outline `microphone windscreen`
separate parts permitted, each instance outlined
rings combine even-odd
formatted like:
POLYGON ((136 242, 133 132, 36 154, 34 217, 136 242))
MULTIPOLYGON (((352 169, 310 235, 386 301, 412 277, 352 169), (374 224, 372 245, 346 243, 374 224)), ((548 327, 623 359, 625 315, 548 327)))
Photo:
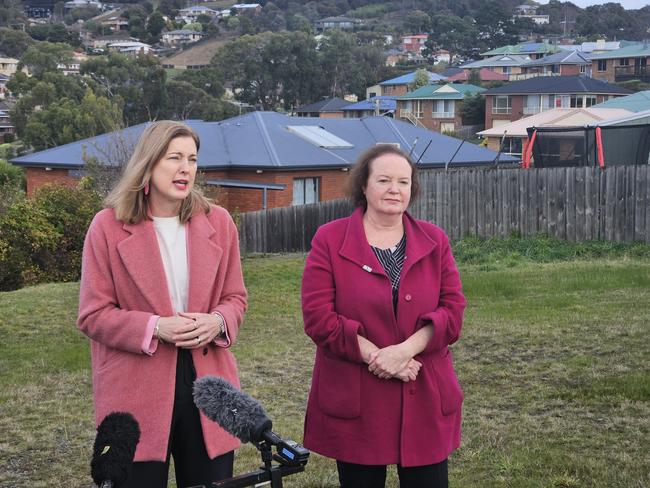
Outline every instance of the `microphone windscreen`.
POLYGON ((93 456, 91 462, 91 475, 97 486, 109 481, 117 488, 126 482, 132 465, 136 447, 140 438, 140 431, 138 423, 131 414, 122 412, 113 412, 106 416, 103 421, 99 424, 93 448, 93 456))
POLYGON ((223 378, 214 376, 206 376, 194 381, 194 401, 197 407, 211 420, 216 422, 227 432, 244 442, 256 442, 261 440, 263 432, 271 429, 272 424, 260 403, 245 393, 239 390, 223 378))

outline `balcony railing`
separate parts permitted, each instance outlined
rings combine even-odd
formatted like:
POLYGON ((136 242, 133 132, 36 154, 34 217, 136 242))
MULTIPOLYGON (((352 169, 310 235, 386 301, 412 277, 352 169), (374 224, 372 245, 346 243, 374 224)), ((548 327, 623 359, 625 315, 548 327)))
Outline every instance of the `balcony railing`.
POLYGON ((627 66, 615 66, 615 82, 626 81, 636 79, 646 82, 650 82, 650 67, 641 65, 642 66, 638 66, 631 65, 627 66))
POLYGON ((440 119, 450 119, 454 118, 454 112, 433 112, 433 118, 440 119))

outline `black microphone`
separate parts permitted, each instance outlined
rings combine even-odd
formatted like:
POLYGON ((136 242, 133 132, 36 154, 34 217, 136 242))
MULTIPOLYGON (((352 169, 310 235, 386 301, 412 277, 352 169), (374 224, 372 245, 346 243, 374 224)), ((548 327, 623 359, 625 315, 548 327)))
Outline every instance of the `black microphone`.
POLYGON ((118 488, 126 482, 132 466, 136 448, 140 438, 140 431, 138 423, 131 414, 122 412, 112 412, 106 416, 97 428, 97 434, 93 448, 93 456, 91 462, 91 475, 95 483, 102 488, 118 488))
POLYGON ((303 464, 307 462, 309 451, 292 440, 285 440, 272 431, 272 422, 259 402, 245 393, 239 390, 223 378, 214 376, 205 376, 195 381, 193 391, 195 405, 210 419, 219 424, 223 429, 243 442, 257 443, 264 442, 277 447, 277 451, 283 462, 290 465, 303 464))

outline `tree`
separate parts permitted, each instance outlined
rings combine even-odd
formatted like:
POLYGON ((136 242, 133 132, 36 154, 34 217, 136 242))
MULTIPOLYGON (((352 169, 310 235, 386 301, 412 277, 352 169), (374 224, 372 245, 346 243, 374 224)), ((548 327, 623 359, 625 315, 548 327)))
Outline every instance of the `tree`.
POLYGON ((62 43, 42 42, 31 46, 27 49, 21 58, 18 68, 20 70, 25 66, 36 79, 41 79, 46 72, 56 71, 59 64, 66 64, 70 62, 72 58, 72 50, 69 45, 62 43))
POLYGON ((501 2, 497 0, 489 0, 484 2, 483 7, 477 10, 475 16, 476 29, 479 31, 479 39, 482 43, 481 50, 488 50, 505 45, 514 44, 518 42, 517 32, 510 13, 506 11, 501 2))
POLYGON ((175 80, 189 83, 196 88, 201 89, 209 95, 220 100, 224 93, 223 80, 223 73, 216 68, 210 67, 212 68, 204 68, 197 70, 185 70, 175 77, 175 80))
POLYGON ((106 57, 96 57, 88 60, 81 65, 81 73, 90 77, 94 81, 101 93, 113 100, 122 100, 118 104, 123 106, 124 121, 127 126, 156 119, 164 112, 164 107, 167 101, 166 84, 166 74, 156 57, 141 54, 135 57, 114 53, 106 57))
POLYGON ((409 91, 414 91, 421 87, 430 85, 430 79, 427 70, 423 69, 417 69, 414 75, 413 81, 409 85, 409 91))
POLYGON ((51 43, 65 43, 74 47, 81 46, 81 39, 77 33, 68 31, 63 23, 53 23, 51 24, 36 24, 28 27, 27 31, 33 39, 41 41, 47 41, 51 43))
POLYGON ((474 53, 478 31, 472 19, 463 19, 456 17, 445 15, 437 15, 432 18, 432 31, 427 41, 428 47, 439 46, 449 51, 452 58, 456 55, 466 56, 469 57, 474 53))
POLYGON ((157 10, 150 15, 147 21, 146 27, 146 31, 148 35, 147 39, 148 43, 153 44, 159 42, 161 35, 163 29, 165 28, 166 24, 162 14, 157 10))
POLYGON ((34 44, 34 40, 27 33, 20 30, 16 30, 5 28, 0 28, 0 52, 6 56, 16 58, 20 58, 24 53, 28 47, 34 44))
POLYGON ((420 10, 412 10, 406 15, 405 22, 405 26, 410 32, 416 33, 427 32, 431 27, 431 18, 427 13, 420 10))
POLYGON ((219 51, 212 60, 212 66, 223 71, 225 80, 231 83, 238 99, 254 105, 261 105, 264 110, 271 110, 277 107, 283 100, 285 108, 300 103, 314 94, 315 85, 322 76, 317 64, 317 54, 315 42, 311 36, 301 32, 290 32, 274 33, 266 32, 255 36, 248 35, 242 36, 230 42, 219 51))
POLYGON ((466 95, 463 100, 460 110, 463 124, 466 125, 472 125, 483 124, 485 120, 485 98, 478 93, 473 95, 466 95))

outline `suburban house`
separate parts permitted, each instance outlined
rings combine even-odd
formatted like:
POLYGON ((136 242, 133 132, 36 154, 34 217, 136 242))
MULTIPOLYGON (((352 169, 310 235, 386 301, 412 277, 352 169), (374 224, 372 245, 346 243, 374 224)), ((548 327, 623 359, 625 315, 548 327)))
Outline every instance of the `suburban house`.
POLYGON ((413 52, 420 53, 425 48, 425 44, 428 38, 428 34, 415 34, 402 37, 401 46, 405 51, 409 52, 413 52))
POLYGON ((0 57, 0 74, 9 77, 14 74, 17 70, 19 60, 14 58, 6 57, 0 57))
POLYGON ((486 69, 498 73, 507 75, 511 81, 516 76, 522 73, 522 65, 531 60, 530 56, 524 55, 515 55, 505 54, 503 55, 498 55, 464 64, 460 66, 463 70, 486 69))
POLYGON ((528 56, 532 59, 537 59, 560 51, 560 47, 547 43, 523 43, 515 45, 508 45, 481 53, 480 54, 482 57, 487 58, 494 56, 507 54, 510 55, 521 55, 528 56))
POLYGON ((502 82, 507 82, 509 79, 509 75, 501 73, 485 68, 478 68, 476 69, 460 69, 454 74, 447 77, 447 82, 467 82, 473 72, 477 72, 480 81, 483 82, 497 81, 502 82))
POLYGON ((542 76, 520 81, 511 82, 505 85, 482 92, 486 99, 486 113, 485 128, 487 129, 518 120, 524 116, 531 115, 554 108, 587 108, 612 98, 629 94, 631 91, 593 78, 582 76, 542 76))
POLYGON ((360 118, 368 116, 379 115, 393 117, 396 109, 396 97, 384 96, 377 96, 348 105, 343 108, 344 117, 349 118, 360 118))
POLYGON ((645 90, 625 96, 615 98, 593 106, 593 108, 612 108, 623 109, 634 112, 650 111, 650 90, 645 90))
POLYGON ((106 45, 106 49, 111 52, 118 52, 124 54, 135 56, 142 54, 146 54, 151 51, 151 46, 147 44, 136 41, 119 41, 115 42, 112 42, 106 45))
POLYGON ((93 7, 99 10, 103 9, 103 5, 101 2, 94 0, 72 0, 64 3, 64 13, 68 13, 72 10, 76 8, 93 7))
MULTIPOLYGON (((411 85, 415 78, 416 71, 412 71, 412 72, 387 80, 380 82, 381 92, 381 96, 397 96, 406 94, 410 90, 409 85, 411 85)), ((428 72, 430 83, 436 83, 444 81, 446 79, 437 73, 428 72)))
POLYGON ((179 30, 175 30, 163 33, 162 36, 162 41, 165 45, 173 47, 184 45, 196 42, 202 39, 205 34, 194 30, 184 29, 179 30))
POLYGON ((11 121, 10 117, 9 110, 0 108, 0 143, 5 143, 5 134, 15 134, 15 129, 11 121))
POLYGON ((525 79, 537 76, 569 76, 580 75, 591 76, 591 68, 592 62, 588 55, 577 50, 563 51, 539 59, 531 60, 521 65, 522 74, 511 78, 512 81, 519 79, 525 79))
POLYGON ((106 18, 100 22, 101 25, 109 27, 113 32, 126 31, 128 30, 129 19, 116 15, 111 15, 106 18))
POLYGON ((322 32, 329 29, 351 30, 363 24, 360 19, 345 17, 328 17, 323 19, 322 19, 315 22, 314 25, 317 31, 322 32))
POLYGON ((239 4, 235 4, 230 8, 238 14, 241 14, 247 12, 252 12, 256 14, 260 13, 262 10, 261 4, 257 3, 243 3, 239 4))
POLYGON ((425 86, 401 96, 397 97, 397 112, 399 119, 407 120, 416 125, 439 132, 455 132, 463 126, 461 111, 463 100, 466 96, 485 92, 484 88, 469 84, 452 83, 443 85, 431 85, 425 86))
POLYGON ((336 97, 321 100, 317 102, 304 106, 298 108, 294 110, 294 114, 299 117, 342 118, 344 117, 343 107, 349 106, 351 102, 336 97))
POLYGON ((549 24, 550 20, 550 16, 548 15, 537 14, 537 6, 527 5, 523 4, 515 7, 514 11, 513 20, 525 18, 529 19, 538 25, 549 24))
POLYGON ((193 6, 178 10, 178 13, 175 18, 176 21, 182 21, 186 23, 194 23, 198 21, 199 16, 203 15, 207 16, 211 18, 215 18, 219 16, 219 11, 203 6, 193 6))
POLYGON ((510 123, 478 132, 479 135, 487 140, 487 147, 495 151, 501 149, 502 153, 521 158, 523 149, 528 139, 527 127, 574 127, 623 116, 631 114, 627 110, 619 109, 600 109, 592 106, 591 108, 557 108, 526 117, 510 123))
POLYGON ((6 86, 6 85, 10 78, 9 76, 2 74, 0 74, 0 100, 3 100, 11 95, 9 91, 6 86))
MULTIPOLYGON (((343 197, 349 169, 364 151, 377 144, 389 144, 398 146, 411 155, 423 168, 470 167, 492 164, 497 154, 488 149, 386 117, 368 117, 360 119, 321 119, 292 117, 274 112, 255 112, 218 122, 186 121, 198 134, 202 142, 198 156, 199 168, 208 187, 218 187, 217 199, 230 211, 247 211, 317 202, 343 197)), ((117 165, 116 147, 132 147, 147 124, 142 124, 125 129, 15 158, 10 162, 26 168, 28 194, 32 195, 37 188, 50 181, 75 186, 84 172, 84 160, 90 157, 96 158, 100 164, 117 165)))
POLYGON ((122 31, 108 36, 103 36, 97 37, 93 39, 91 44, 94 49, 106 49, 109 44, 117 42, 137 41, 137 39, 131 37, 126 31, 122 31))
POLYGON ((595 54, 591 56, 592 62, 592 76, 598 79, 612 83, 633 80, 639 80, 643 82, 650 82, 650 70, 647 68, 650 57, 650 46, 646 43, 639 43, 631 45, 612 51, 595 54))

